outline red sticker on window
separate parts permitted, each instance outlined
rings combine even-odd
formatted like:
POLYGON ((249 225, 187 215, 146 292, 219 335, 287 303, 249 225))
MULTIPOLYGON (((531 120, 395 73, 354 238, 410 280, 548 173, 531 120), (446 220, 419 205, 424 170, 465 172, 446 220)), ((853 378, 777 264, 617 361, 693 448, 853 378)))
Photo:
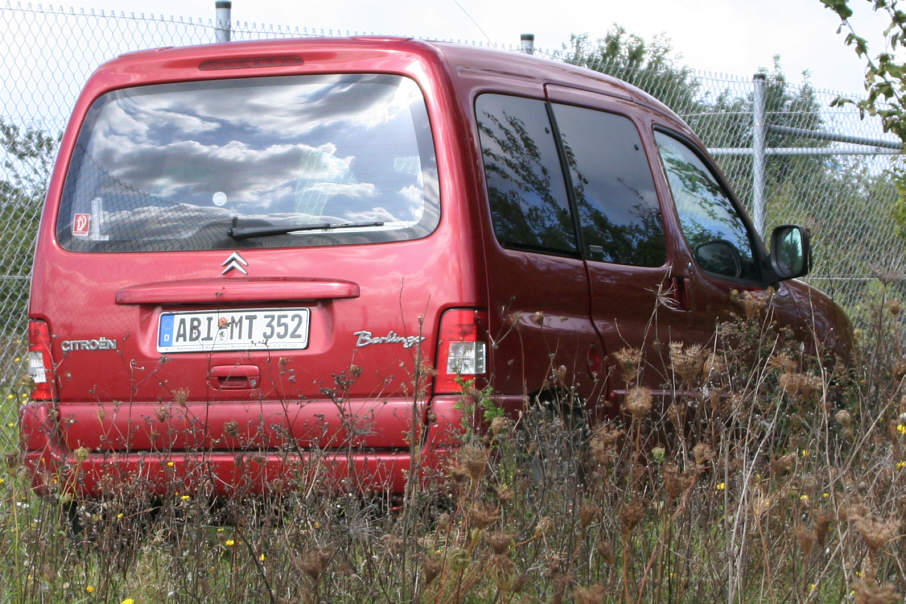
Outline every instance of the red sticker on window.
POLYGON ((86 213, 78 213, 74 215, 72 231, 73 236, 87 236, 89 233, 91 215, 86 213))

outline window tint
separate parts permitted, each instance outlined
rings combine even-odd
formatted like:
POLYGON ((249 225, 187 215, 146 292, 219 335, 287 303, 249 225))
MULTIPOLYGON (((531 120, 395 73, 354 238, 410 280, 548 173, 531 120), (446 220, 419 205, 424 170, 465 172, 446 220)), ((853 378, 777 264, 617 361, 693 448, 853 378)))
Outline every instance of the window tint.
POLYGON ((629 265, 660 266, 666 261, 665 243, 660 210, 649 165, 643 150, 638 132, 630 120, 622 116, 578 107, 554 104, 554 113, 570 170, 586 255, 589 259, 629 265))
POLYGON ((492 94, 478 96, 476 103, 476 112, 494 231, 503 246, 571 253, 576 253, 575 235, 561 168, 544 101, 492 94))
POLYGON ((63 247, 77 251, 141 251, 327 245, 411 239, 428 235, 438 223, 437 168, 425 103, 417 84, 404 77, 382 74, 349 74, 229 79, 144 86, 113 91, 98 98, 89 111, 76 144, 64 188, 57 234, 63 247), (234 226, 239 231, 256 229, 260 234, 242 239, 227 235, 234 226), (306 229, 280 233, 293 225, 306 229))
POLYGON ((670 136, 657 132, 655 136, 679 217, 682 231, 699 266, 705 271, 729 278, 758 281, 760 276, 751 236, 740 215, 710 169, 694 151, 685 144, 670 136))

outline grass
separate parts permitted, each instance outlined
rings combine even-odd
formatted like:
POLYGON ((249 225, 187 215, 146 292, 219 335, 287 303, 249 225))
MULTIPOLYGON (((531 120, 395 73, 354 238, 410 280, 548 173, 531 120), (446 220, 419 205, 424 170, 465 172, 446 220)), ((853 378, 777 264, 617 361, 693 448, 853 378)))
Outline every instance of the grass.
POLYGON ((2 601, 134 602, 225 600, 275 602, 405 602, 639 601, 898 602, 906 591, 902 518, 906 512, 906 433, 902 315, 899 304, 883 291, 870 302, 873 314, 861 333, 863 355, 851 368, 834 359, 811 356, 795 337, 773 324, 770 305, 751 302, 738 320, 722 325, 709 348, 670 343, 660 344, 677 396, 661 401, 640 385, 639 353, 629 350, 616 353, 629 392, 617 418, 590 427, 582 426, 582 414, 551 412, 573 404, 568 389, 546 395, 518 418, 499 416, 486 392, 468 391, 462 402, 494 418, 484 430, 466 432, 445 484, 413 489, 404 507, 388 511, 388 501, 300 485, 253 498, 239 494, 224 501, 177 493, 152 501, 137 482, 100 503, 38 498, 31 492, 13 449, 0 473, 0 580, 2 601), (71 532, 72 514, 81 530, 71 532))

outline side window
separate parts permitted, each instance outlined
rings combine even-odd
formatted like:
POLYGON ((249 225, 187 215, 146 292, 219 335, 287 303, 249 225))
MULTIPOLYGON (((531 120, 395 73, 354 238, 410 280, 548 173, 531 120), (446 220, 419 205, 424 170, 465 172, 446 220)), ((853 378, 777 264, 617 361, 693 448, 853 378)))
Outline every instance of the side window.
POLYGON ((656 132, 655 136, 676 207, 683 233, 699 266, 707 272, 729 278, 756 281, 760 280, 760 272, 750 233, 738 212, 712 172, 697 154, 686 144, 664 133, 656 132))
POLYGON ((485 94, 478 97, 475 108, 494 230, 499 242, 506 247, 571 254, 577 251, 575 234, 564 181, 550 124, 544 101, 494 94, 485 94))
POLYGON ((660 209, 648 161, 644 153, 638 132, 629 118, 609 113, 566 105, 553 104, 553 109, 571 175, 586 257, 590 259, 628 265, 647 266, 661 266, 666 260, 665 240, 660 209))

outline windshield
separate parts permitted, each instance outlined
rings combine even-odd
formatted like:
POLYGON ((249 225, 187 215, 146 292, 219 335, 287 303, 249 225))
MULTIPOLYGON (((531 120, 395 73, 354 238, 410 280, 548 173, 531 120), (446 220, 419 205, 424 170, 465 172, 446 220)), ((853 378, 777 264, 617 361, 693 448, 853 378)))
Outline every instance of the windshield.
POLYGON ((100 97, 90 108, 75 147, 65 183, 57 228, 60 245, 74 251, 143 251, 327 245, 392 241, 425 237, 439 222, 437 168, 429 122, 420 88, 406 77, 382 74, 346 74, 233 79, 145 86, 114 91, 100 97), (237 224, 244 228, 271 229, 271 236, 234 239, 229 233, 237 224))

